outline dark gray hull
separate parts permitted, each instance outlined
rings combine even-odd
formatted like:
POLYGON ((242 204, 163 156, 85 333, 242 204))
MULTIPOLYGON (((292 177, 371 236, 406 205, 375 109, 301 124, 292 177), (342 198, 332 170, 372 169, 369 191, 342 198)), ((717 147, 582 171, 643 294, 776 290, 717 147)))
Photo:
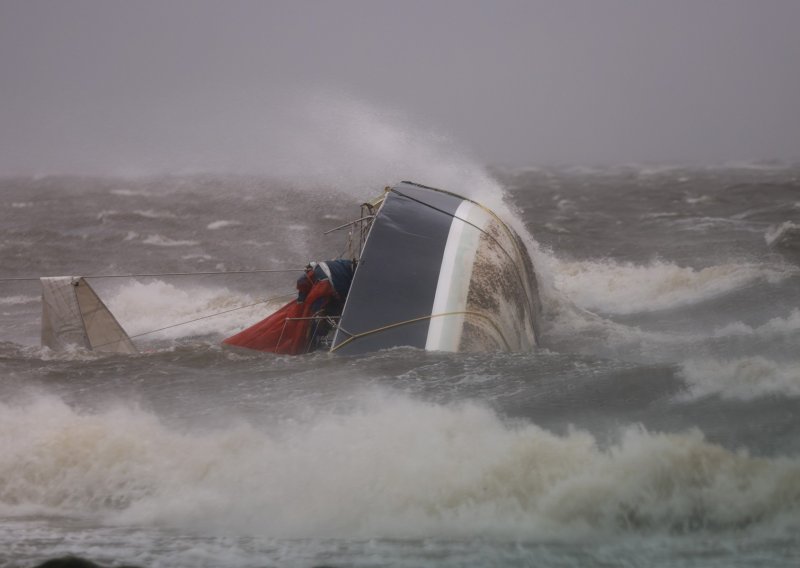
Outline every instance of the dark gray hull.
POLYGON ((355 354, 399 346, 446 351, 524 351, 535 347, 540 309, 535 273, 522 240, 489 210, 461 196, 408 182, 404 182, 388 190, 369 231, 331 350, 338 353, 355 354))

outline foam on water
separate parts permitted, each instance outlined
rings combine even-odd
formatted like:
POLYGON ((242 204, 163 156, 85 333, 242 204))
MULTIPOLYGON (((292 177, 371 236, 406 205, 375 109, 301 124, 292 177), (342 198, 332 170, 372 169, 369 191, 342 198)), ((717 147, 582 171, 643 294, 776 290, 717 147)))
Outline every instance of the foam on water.
POLYGON ((698 398, 715 395, 728 399, 746 400, 773 395, 796 397, 800 396, 800 362, 776 362, 761 356, 721 359, 709 358, 691 360, 683 364, 681 373, 691 387, 691 396, 698 398))
POLYGON ((113 189, 109 192, 114 195, 128 197, 148 197, 152 196, 152 193, 144 190, 118 189, 113 189))
POLYGON ((158 234, 150 234, 142 242, 143 244, 167 247, 190 246, 195 246, 199 244, 199 241, 191 240, 177 240, 168 238, 158 234))
POLYGON ((223 228, 240 226, 242 223, 238 221, 232 220, 220 220, 209 223, 207 226, 207 229, 212 230, 217 230, 223 228))
POLYGON ((759 282, 776 283, 799 272, 795 266, 773 266, 749 263, 739 264, 726 264, 697 269, 663 261, 655 261, 645 265, 618 262, 606 259, 597 261, 555 261, 555 285, 578 305, 584 308, 610 314, 627 314, 660 310, 695 304, 759 282))
POLYGON ((778 225, 770 227, 764 235, 765 240, 768 246, 776 248, 800 248, 800 225, 789 220, 778 225))
POLYGON ((769 339, 770 338, 779 337, 796 333, 800 330, 800 309, 794 308, 786 318, 773 318, 761 325, 757 326, 752 326, 739 322, 733 323, 717 329, 713 332, 715 337, 750 336, 756 336, 769 339))
POLYGON ((148 339, 175 339, 209 334, 223 337, 239 331, 265 317, 279 306, 290 300, 293 293, 291 289, 279 290, 258 298, 245 294, 235 293, 224 287, 204 287, 196 285, 176 284, 158 280, 149 282, 132 281, 119 288, 107 301, 107 305, 130 336, 234 309, 242 306, 255 305, 168 329, 148 336, 148 339), (273 299, 268 302, 260 302, 268 299, 273 299))
POLYGON ((41 301, 39 296, 32 296, 14 295, 12 296, 0 297, 0 305, 12 306, 13 305, 21 305, 28 304, 41 301))
POLYGON ((168 426, 148 410, 122 405, 93 414, 76 411, 55 397, 36 395, 26 402, 0 405, 0 512, 4 517, 43 514, 92 517, 106 524, 161 526, 193 531, 278 537, 411 538, 490 537, 530 540, 681 530, 734 531, 743 527, 800 528, 800 462, 795 459, 763 459, 710 444, 697 429, 668 436, 634 427, 624 428, 617 443, 603 449, 589 433, 577 431, 558 436, 529 423, 508 423, 486 408, 472 404, 441 406, 401 397, 369 394, 354 411, 337 414, 323 409, 286 423, 282 429, 267 431, 242 421, 214 430, 183 430, 168 426))
POLYGON ((101 210, 95 217, 99 220, 104 221, 118 217, 133 216, 139 217, 145 219, 150 219, 154 220, 163 219, 174 219, 178 217, 175 214, 169 211, 159 211, 151 209, 147 210, 123 211, 112 209, 108 210, 101 210))
POLYGON ((169 211, 162 211, 149 209, 147 210, 137 210, 133 211, 133 215, 134 214, 147 219, 172 219, 177 218, 175 214, 169 211))

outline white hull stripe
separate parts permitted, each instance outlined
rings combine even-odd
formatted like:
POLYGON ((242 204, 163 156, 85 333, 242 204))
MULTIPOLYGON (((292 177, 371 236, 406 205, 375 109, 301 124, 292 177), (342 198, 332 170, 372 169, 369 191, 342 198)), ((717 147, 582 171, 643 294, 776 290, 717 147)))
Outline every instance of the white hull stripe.
MULTIPOLYGON (((480 242, 481 232, 488 224, 491 218, 485 210, 469 201, 463 201, 455 212, 444 251, 434 300, 431 312, 432 315, 467 311, 467 300, 475 257, 480 242)), ((458 351, 464 322, 464 315, 434 317, 430 321, 425 350, 458 351)))

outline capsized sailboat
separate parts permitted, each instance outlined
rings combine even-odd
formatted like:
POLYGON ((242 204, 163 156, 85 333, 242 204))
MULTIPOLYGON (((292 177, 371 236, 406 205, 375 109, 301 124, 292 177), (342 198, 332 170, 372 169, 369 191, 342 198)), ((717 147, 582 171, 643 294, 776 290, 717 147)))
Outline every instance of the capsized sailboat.
POLYGON ((360 218, 346 226, 351 226, 353 274, 346 290, 336 290, 337 279, 331 275, 307 273, 311 291, 277 311, 266 319, 223 341, 228 345, 279 353, 299 354, 322 348, 338 353, 357 354, 399 346, 451 352, 524 351, 537 346, 541 309, 535 272, 522 239, 488 208, 456 194, 407 181, 389 188, 376 200, 363 204, 360 218), (324 289, 330 292, 332 308, 313 309, 324 289))
MULTIPOLYGON (((410 182, 402 182, 361 206, 360 218, 330 231, 349 229, 349 253, 342 258, 309 264, 297 283, 298 297, 268 317, 223 341, 228 346, 295 355, 320 349, 349 355, 402 346, 449 352, 526 351, 538 345, 541 310, 536 275, 523 240, 490 209, 457 194, 410 182)), ((84 277, 42 278, 42 345, 58 351, 72 345, 92 350, 119 353, 136 353, 138 349, 84 277)), ((173 273, 169 276, 188 276, 194 273, 173 273)), ((268 269, 248 272, 287 272, 268 269)), ((190 324, 193 320, 168 326, 190 324)))

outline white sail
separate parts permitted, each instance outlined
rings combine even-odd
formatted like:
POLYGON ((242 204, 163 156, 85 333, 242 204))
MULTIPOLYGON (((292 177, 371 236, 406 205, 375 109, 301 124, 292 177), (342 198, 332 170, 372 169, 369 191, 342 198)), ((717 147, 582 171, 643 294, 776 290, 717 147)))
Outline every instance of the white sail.
POLYGON ((127 334, 84 278, 67 276, 41 278, 42 292, 42 345, 55 350, 64 350, 69 344, 97 351, 117 353, 137 353, 138 351, 127 334))

